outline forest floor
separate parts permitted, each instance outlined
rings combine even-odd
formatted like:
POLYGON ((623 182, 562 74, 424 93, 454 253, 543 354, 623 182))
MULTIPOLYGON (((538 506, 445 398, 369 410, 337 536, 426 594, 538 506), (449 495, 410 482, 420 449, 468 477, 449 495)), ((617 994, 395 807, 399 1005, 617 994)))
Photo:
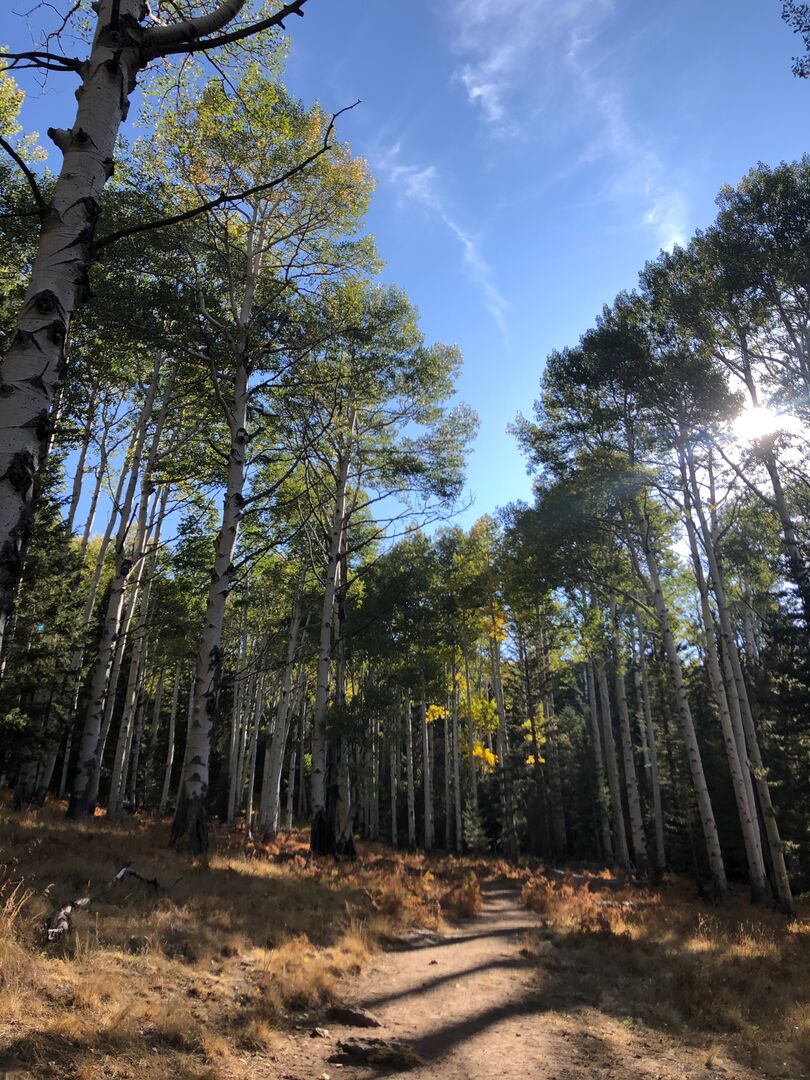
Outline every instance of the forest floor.
POLYGON ((0 1076, 60 1080, 341 1080, 391 1076, 407 1069, 413 1078, 577 1080, 598 1075, 623 1080, 810 1078, 810 910, 790 920, 737 899, 720 908, 697 899, 688 884, 672 880, 659 890, 613 890, 606 878, 550 877, 492 859, 430 858, 365 844, 355 864, 311 863, 301 833, 273 845, 246 845, 240 836, 218 832, 207 863, 189 861, 166 849, 167 824, 146 819, 117 826, 100 817, 83 824, 68 823, 57 805, 35 815, 0 810, 0 1076), (48 944, 43 927, 61 906, 85 894, 94 901, 72 913, 70 933, 48 944), (368 1009, 380 1027, 348 1026, 334 1008, 344 1004, 368 1009), (146 880, 113 877, 127 862, 146 880))

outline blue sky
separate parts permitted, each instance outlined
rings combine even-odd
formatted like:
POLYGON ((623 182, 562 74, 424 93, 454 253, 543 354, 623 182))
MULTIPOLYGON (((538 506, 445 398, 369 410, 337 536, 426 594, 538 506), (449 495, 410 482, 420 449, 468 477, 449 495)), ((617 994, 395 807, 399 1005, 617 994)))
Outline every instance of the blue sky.
MULTIPOLYGON (((754 163, 794 159, 807 149, 810 84, 793 78, 789 64, 800 43, 780 20, 778 0, 688 0, 656 4, 639 0, 319 0, 309 0, 305 20, 295 19, 286 79, 294 92, 333 111, 360 98, 363 104, 340 120, 339 134, 369 161, 379 182, 368 221, 387 266, 384 276, 405 288, 420 309, 426 336, 459 344, 466 359, 458 393, 478 412, 482 425, 468 474, 475 501, 462 523, 531 492, 522 457, 506 429, 518 410, 530 412, 548 351, 574 342, 618 290, 633 286, 644 260, 711 221, 720 184, 736 182, 754 163)), ((23 120, 39 130, 70 115, 73 88, 71 76, 54 76, 45 95, 29 97, 23 120)), ((16 47, 25 41, 22 23, 10 39, 16 47)))

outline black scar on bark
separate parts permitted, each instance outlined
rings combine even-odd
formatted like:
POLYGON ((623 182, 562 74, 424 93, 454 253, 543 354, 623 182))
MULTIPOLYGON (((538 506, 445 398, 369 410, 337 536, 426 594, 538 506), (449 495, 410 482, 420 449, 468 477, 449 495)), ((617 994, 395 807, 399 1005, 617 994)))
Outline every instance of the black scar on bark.
MULTIPOLYGON (((23 494, 29 490, 35 474, 34 461, 33 455, 27 450, 19 452, 13 456, 6 471, 0 479, 9 483, 16 492, 23 494)), ((31 421, 25 426, 31 426, 31 421)))
POLYGON ((326 813, 323 809, 319 809, 312 818, 311 827, 310 849, 314 855, 334 855, 336 847, 334 832, 330 828, 326 813))

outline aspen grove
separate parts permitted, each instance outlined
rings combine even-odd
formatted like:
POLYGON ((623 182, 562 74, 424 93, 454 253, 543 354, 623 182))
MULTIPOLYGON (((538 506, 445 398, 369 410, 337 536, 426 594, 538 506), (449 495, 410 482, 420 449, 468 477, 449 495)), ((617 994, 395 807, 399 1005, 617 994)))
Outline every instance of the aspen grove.
POLYGON ((79 823, 104 813, 111 823, 164 819, 166 844, 199 857, 224 834, 262 843, 304 826, 314 857, 355 858, 359 837, 396 848, 607 866, 620 878, 653 883, 676 871, 720 903, 736 890, 789 914, 810 883, 810 306, 810 158, 755 168, 720 191, 712 224, 642 266, 637 286, 608 301, 587 331, 548 356, 536 400, 511 427, 533 479, 533 500, 509 504, 463 528, 465 471, 479 420, 456 394, 463 361, 457 346, 427 339, 409 296, 390 282, 365 220, 375 185, 370 167, 340 137, 342 114, 299 99, 284 85, 285 23, 323 2, 183 4, 104 0, 72 11, 50 49, 5 54, 0 84, 2 296, 0 300, 0 776, 16 811, 55 805, 79 823), (48 133, 62 160, 51 172, 35 137, 18 130, 22 93, 14 74, 31 66, 78 85, 74 124, 48 133), (79 56, 61 48, 71 19, 79 56), (135 96, 140 126, 121 130, 135 96))

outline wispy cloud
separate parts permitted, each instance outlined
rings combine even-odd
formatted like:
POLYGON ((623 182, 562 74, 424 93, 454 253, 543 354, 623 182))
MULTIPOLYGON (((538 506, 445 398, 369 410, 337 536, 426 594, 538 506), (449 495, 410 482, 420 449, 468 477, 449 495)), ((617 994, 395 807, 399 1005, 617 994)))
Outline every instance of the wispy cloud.
POLYGON ((687 208, 683 192, 669 179, 663 159, 647 135, 632 125, 619 65, 610 63, 601 41, 613 8, 613 0, 512 0, 508 5, 499 0, 453 0, 450 9, 452 44, 459 61, 454 74, 464 87, 470 104, 479 111, 489 131, 496 136, 527 139, 549 127, 559 131, 560 114, 564 113, 566 134, 585 140, 587 148, 580 158, 582 164, 601 163, 600 197, 613 204, 630 205, 633 224, 650 230, 664 248, 683 240, 686 230, 687 208))
POLYGON ((460 245, 464 266, 469 277, 480 290, 483 295, 487 309, 495 321, 502 335, 507 337, 506 318, 508 303, 495 284, 493 271, 482 253, 478 239, 460 224, 448 208, 446 198, 442 192, 439 173, 435 166, 431 165, 421 167, 402 161, 400 144, 396 143, 375 160, 375 171, 386 179, 396 190, 400 199, 419 204, 437 218, 460 245))

